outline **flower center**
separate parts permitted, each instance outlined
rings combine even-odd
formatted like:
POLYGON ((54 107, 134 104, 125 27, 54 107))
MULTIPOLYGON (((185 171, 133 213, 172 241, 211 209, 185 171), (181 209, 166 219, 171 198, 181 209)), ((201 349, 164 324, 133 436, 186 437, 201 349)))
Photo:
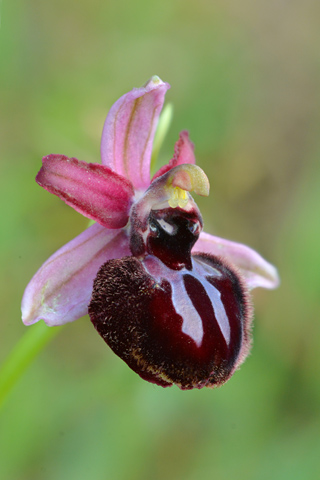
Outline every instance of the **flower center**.
POLYGON ((145 193, 133 207, 130 216, 131 223, 130 240, 130 246, 132 254, 141 260, 148 254, 159 258, 165 265, 174 270, 179 270, 183 268, 191 269, 191 250, 198 238, 202 229, 202 218, 198 208, 189 192, 193 191, 201 195, 209 195, 209 182, 204 172, 197 166, 190 164, 181 164, 155 179, 145 193))

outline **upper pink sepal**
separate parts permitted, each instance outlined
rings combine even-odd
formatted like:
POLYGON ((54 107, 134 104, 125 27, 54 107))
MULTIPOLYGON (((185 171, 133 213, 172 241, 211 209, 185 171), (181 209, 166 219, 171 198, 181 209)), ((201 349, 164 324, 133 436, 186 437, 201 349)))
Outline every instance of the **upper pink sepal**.
POLYGON ((76 158, 69 158, 63 155, 49 155, 43 158, 43 165, 36 177, 37 183, 50 192, 55 194, 80 213, 104 226, 108 228, 120 228, 125 226, 128 220, 129 211, 132 203, 134 192, 131 182, 114 172, 108 167, 98 164, 93 164, 77 160, 76 158))
POLYGON ((101 142, 101 155, 102 163, 131 181, 136 190, 146 189, 150 183, 150 163, 154 136, 158 120, 163 104, 166 91, 170 88, 169 84, 162 82, 158 77, 154 76, 141 88, 136 88, 121 97, 111 108, 106 119, 103 130, 101 142))
POLYGON ((81 317, 87 313, 93 286, 93 281, 101 265, 110 259, 130 255, 127 233, 122 229, 108 230, 98 224, 94 224, 60 249, 45 262, 31 280, 25 291, 22 302, 22 320, 28 326, 42 319, 50 326, 56 326, 71 322, 81 317))
POLYGON ((249 288, 253 289, 257 287, 261 287, 269 289, 273 289, 278 287, 280 282, 277 270, 273 265, 268 262, 257 252, 246 245, 227 240, 202 232, 199 239, 193 248, 193 252, 203 252, 224 258, 232 264, 237 267, 240 272, 243 276, 249 288))
POLYGON ((152 179, 152 181, 158 177, 162 175, 171 169, 181 164, 195 164, 196 162, 194 151, 194 145, 189 138, 189 132, 185 130, 180 132, 179 139, 175 144, 174 151, 174 155, 170 162, 159 169, 155 174, 152 179))

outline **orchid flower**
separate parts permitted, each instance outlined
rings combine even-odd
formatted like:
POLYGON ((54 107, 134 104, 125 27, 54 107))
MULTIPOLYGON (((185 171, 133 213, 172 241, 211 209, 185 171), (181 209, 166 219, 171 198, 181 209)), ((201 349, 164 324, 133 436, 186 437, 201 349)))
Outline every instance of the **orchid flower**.
POLYGON ((23 323, 30 325, 42 319, 51 327, 71 322, 88 313, 95 328, 113 351, 144 379, 165 387, 174 384, 183 389, 214 387, 225 383, 245 359, 250 349, 252 310, 249 291, 255 287, 276 288, 279 282, 276 269, 249 247, 202 232, 203 222, 200 212, 190 192, 205 196, 209 195, 209 182, 204 172, 195 164, 194 147, 186 131, 182 132, 175 146, 173 158, 150 179, 150 163, 154 136, 168 85, 154 75, 142 88, 134 89, 120 98, 111 108, 104 125, 101 144, 101 164, 93 164, 53 153, 43 158, 43 165, 36 178, 39 185, 58 196, 69 205, 95 223, 51 256, 33 277, 25 291, 22 303, 23 323))

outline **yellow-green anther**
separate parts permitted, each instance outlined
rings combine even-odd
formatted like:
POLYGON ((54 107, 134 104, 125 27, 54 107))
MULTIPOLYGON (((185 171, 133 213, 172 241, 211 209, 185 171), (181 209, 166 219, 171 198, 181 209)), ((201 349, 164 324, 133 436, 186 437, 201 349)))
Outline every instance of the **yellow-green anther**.
POLYGON ((168 186, 177 187, 183 190, 191 192, 193 191, 197 194, 203 196, 208 196, 210 187, 208 178, 204 172, 201 168, 193 164, 182 164, 172 169, 172 173, 168 180, 168 186))
POLYGON ((186 191, 181 189, 180 187, 169 187, 171 191, 170 194, 171 194, 169 199, 168 200, 169 205, 171 208, 175 208, 178 206, 181 208, 187 207, 186 206, 189 200, 189 198, 186 191))

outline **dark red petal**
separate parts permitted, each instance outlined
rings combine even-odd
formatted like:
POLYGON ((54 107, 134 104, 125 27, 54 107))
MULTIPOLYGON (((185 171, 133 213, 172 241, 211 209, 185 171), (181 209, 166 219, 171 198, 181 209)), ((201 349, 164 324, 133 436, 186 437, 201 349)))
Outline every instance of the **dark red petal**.
POLYGON ((37 183, 50 192, 58 196, 77 211, 89 218, 108 228, 121 228, 125 226, 128 220, 128 215, 134 193, 132 184, 126 179, 105 166, 98 164, 91 164, 61 155, 49 155, 43 158, 43 165, 36 178, 37 183))

